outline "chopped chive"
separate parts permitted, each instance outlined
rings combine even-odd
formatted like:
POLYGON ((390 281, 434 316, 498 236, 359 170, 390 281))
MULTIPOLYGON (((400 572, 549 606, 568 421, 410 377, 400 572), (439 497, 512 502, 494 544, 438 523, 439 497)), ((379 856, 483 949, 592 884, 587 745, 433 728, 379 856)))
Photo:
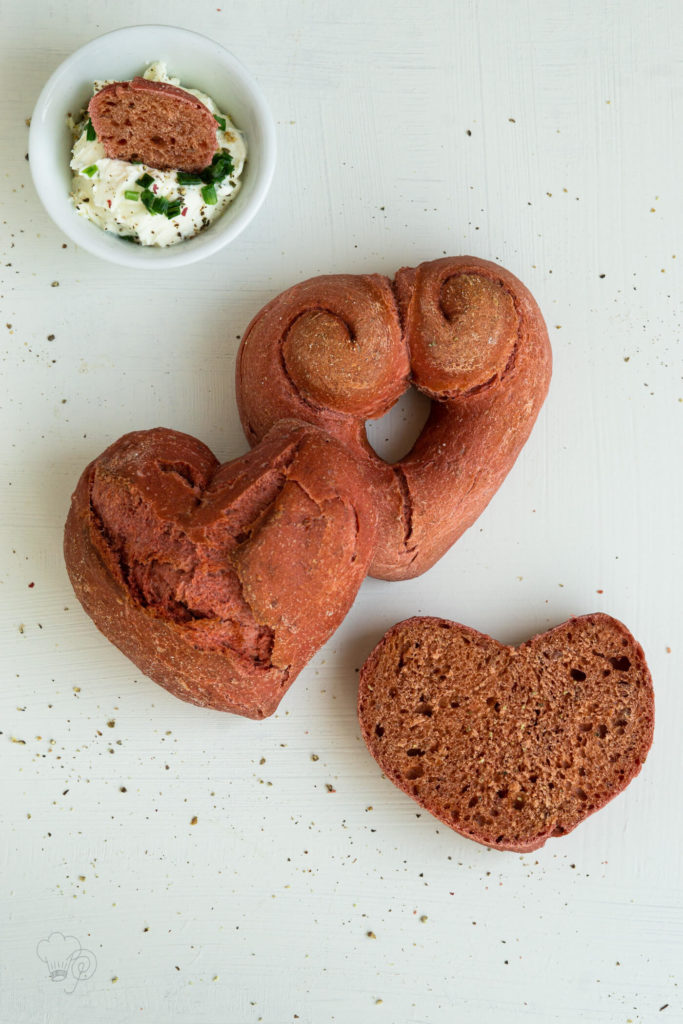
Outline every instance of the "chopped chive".
POLYGON ((202 184, 203 180, 198 174, 180 171, 177 171, 177 181, 179 185, 189 185, 202 184))
POLYGON ((134 201, 138 201, 141 194, 133 190, 124 190, 124 196, 127 200, 134 201))
POLYGON ((165 214, 168 219, 172 219, 180 215, 182 207, 182 204, 180 200, 174 200, 173 202, 169 203, 167 208, 165 214))
POLYGON ((153 200, 152 205, 152 209, 155 213, 164 214, 166 213, 169 203, 168 199, 162 196, 156 195, 153 200))
POLYGON ((229 152, 224 149, 215 154, 211 164, 201 172, 201 176, 206 184, 210 184, 222 181, 226 176, 232 172, 234 166, 232 158, 229 152))
POLYGON ((215 205, 217 202, 217 197, 215 188, 213 184, 210 184, 203 187, 201 191, 205 202, 209 205, 215 205))
POLYGON ((214 119, 217 123, 221 131, 226 131, 226 120, 225 118, 214 115, 214 119))
POLYGON ((141 200, 143 204, 153 216, 157 212, 153 208, 153 202, 155 198, 154 194, 150 190, 145 189, 141 194, 141 200))
POLYGON ((97 137, 96 132, 92 123, 91 119, 89 118, 86 125, 86 137, 87 141, 95 141, 97 137))
POLYGON ((155 179, 149 174, 145 173, 142 177, 136 180, 136 184, 140 186, 144 189, 148 189, 153 184, 155 179))
POLYGON ((93 177, 97 173, 98 169, 97 165, 93 164, 83 169, 81 172, 89 177, 93 177))

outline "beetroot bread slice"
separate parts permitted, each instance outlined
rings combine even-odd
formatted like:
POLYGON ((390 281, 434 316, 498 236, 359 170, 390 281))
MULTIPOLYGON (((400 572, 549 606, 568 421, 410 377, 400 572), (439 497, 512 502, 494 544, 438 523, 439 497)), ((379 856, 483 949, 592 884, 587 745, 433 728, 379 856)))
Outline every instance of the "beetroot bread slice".
POLYGON ((417 617, 400 622, 387 632, 361 669, 358 711, 363 737, 370 752, 389 779, 437 818, 467 838, 497 849, 525 852, 540 848, 549 837, 564 835, 622 791, 639 772, 653 740, 654 698, 650 674, 641 647, 622 623, 602 613, 572 619, 514 649, 468 627, 439 618, 417 617))
POLYGON ((157 83, 136 76, 132 81, 111 83, 95 94, 89 103, 88 112, 97 135, 108 158, 128 161, 137 160, 160 170, 177 169, 189 172, 201 170, 210 164, 217 149, 216 122, 208 108, 198 99, 182 89, 167 83, 157 83))

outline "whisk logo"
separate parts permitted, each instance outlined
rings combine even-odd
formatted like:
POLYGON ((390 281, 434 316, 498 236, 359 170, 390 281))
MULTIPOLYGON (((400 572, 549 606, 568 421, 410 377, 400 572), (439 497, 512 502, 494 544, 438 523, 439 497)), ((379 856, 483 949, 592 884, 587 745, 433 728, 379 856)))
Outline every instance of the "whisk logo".
POLYGON ((49 937, 39 942, 36 948, 36 953, 39 959, 47 965, 50 979, 54 982, 67 982, 64 990, 65 994, 72 994, 79 982, 89 979, 95 972, 97 965, 96 957, 92 952, 81 947, 79 940, 74 936, 66 936, 59 932, 52 932, 49 937), (73 985, 69 987, 72 981, 73 985))

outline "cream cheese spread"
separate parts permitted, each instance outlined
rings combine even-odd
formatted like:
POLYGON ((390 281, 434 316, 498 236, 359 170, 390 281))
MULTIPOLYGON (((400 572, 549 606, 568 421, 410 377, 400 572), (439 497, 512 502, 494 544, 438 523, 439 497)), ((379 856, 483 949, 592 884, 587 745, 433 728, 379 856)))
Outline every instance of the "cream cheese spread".
MULTIPOLYGON (((141 245, 165 247, 192 237, 207 227, 222 214, 238 192, 247 153, 244 137, 227 115, 219 110, 213 100, 202 92, 182 86, 177 79, 168 76, 164 62, 154 62, 142 75, 149 81, 168 83, 183 89, 201 101, 216 119, 216 154, 229 154, 230 160, 224 155, 222 168, 229 171, 222 179, 208 184, 203 181, 189 184, 183 180, 189 176, 173 170, 161 171, 145 164, 107 158, 86 113, 78 123, 72 125, 74 141, 70 166, 73 172, 71 196, 77 211, 102 229, 117 234, 141 245)), ((109 82, 99 81, 94 83, 95 94, 109 82)))

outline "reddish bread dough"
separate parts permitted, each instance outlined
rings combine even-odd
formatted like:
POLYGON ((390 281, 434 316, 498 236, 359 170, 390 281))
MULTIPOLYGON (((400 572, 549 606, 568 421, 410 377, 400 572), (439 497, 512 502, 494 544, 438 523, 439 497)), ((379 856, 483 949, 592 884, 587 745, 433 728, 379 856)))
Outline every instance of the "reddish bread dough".
POLYGON ((253 446, 280 418, 295 417, 318 425, 345 444, 370 470, 371 489, 378 517, 378 539, 369 574, 388 580, 408 579, 429 569, 479 516, 510 470, 529 435, 548 390, 551 371, 551 352, 544 320, 530 292, 515 276, 496 264, 470 257, 450 257, 399 270, 394 281, 379 275, 332 275, 309 279, 278 295, 254 317, 241 343, 236 370, 237 399, 245 435, 253 446), (411 384, 433 399, 428 421, 410 453, 391 466, 378 457, 366 439, 365 420, 381 417, 411 384))
POLYGON ((654 698, 651 678, 642 649, 623 624, 603 613, 575 618, 515 648, 505 646, 488 636, 448 620, 427 617, 407 619, 390 629, 367 659, 360 673, 358 711, 362 734, 370 752, 389 779, 433 815, 464 836, 497 849, 527 852, 541 847, 549 837, 564 835, 622 791, 640 771, 653 740, 654 698))
POLYGON ((94 128, 108 158, 128 161, 137 160, 159 170, 177 169, 189 172, 198 171, 208 166, 218 148, 216 135, 217 123, 208 108, 198 99, 184 90, 167 83, 157 83, 136 76, 132 81, 116 82, 106 86, 92 97, 87 109, 94 128))
POLYGON ((202 442, 166 428, 130 433, 116 442, 86 468, 74 493, 65 531, 65 560, 76 595, 99 629, 149 677, 178 697, 196 704, 260 719, 273 713, 299 672, 343 620, 365 576, 375 541, 375 513, 364 503, 367 486, 356 460, 334 439, 308 424, 282 422, 248 455, 221 466, 202 442))

